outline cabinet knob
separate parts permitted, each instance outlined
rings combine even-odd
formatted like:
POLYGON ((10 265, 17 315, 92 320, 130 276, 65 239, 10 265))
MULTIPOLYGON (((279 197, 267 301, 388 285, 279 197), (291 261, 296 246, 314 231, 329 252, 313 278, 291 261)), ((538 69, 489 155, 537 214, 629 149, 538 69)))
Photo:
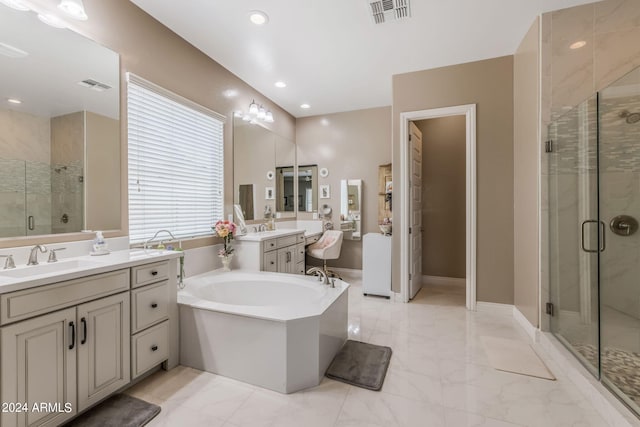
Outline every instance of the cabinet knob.
POLYGON ((271 261, 270 264, 273 265, 276 263, 273 261, 271 261))
POLYGON ((152 303, 151 306, 153 308, 157 308, 158 306, 158 304, 156 303, 152 303))
POLYGON ((158 350, 158 346, 157 345, 153 345, 151 348, 151 350, 155 352, 156 351, 158 350))
POLYGON ((156 276, 158 273, 158 271, 154 271, 156 270, 152 271, 151 270, 151 275, 154 276, 156 276))

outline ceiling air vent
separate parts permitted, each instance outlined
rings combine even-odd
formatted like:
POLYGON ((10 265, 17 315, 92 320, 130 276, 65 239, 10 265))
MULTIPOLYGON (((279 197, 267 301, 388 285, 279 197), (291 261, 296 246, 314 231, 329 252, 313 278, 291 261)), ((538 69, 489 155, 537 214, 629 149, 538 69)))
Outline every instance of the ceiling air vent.
POLYGON ((111 89, 111 86, 105 84, 94 80, 92 79, 87 79, 77 83, 80 85, 96 91, 101 92, 111 89))
POLYGON ((372 16, 374 23, 379 24, 395 20, 407 18, 410 16, 409 0, 378 0, 374 1, 368 0, 371 8, 372 16))

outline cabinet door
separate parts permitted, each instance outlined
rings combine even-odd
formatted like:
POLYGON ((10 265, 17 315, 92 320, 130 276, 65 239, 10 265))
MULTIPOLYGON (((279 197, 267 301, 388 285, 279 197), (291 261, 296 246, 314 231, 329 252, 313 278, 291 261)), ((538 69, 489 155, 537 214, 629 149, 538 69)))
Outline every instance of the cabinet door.
POLYGON ((127 384, 130 380, 130 301, 129 292, 101 299, 78 306, 78 406, 80 411, 97 402, 127 384))
POLYGON ((283 273, 293 273, 295 269, 295 246, 290 246, 278 250, 278 256, 277 254, 278 262, 278 272, 283 273))
POLYGON ((278 270, 278 256, 277 251, 272 251, 264 254, 264 271, 275 272, 279 271, 278 270))
POLYGON ((2 378, 0 392, 2 402, 8 404, 27 404, 28 412, 2 412, 1 416, 2 427, 39 425, 48 426, 58 425, 77 413, 76 396, 76 364, 77 332, 75 308, 70 308, 0 328, 2 355, 0 369, 2 378))

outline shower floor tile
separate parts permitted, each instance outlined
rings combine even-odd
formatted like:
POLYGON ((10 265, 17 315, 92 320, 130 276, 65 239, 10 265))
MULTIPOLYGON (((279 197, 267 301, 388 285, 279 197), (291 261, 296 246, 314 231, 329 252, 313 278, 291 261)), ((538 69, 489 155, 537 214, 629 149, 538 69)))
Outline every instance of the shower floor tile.
POLYGON ((411 303, 405 304, 362 295, 361 272, 353 270, 342 275, 352 286, 349 291, 349 337, 381 345, 389 345, 393 350, 390 367, 382 390, 378 392, 361 389, 325 378, 319 386, 289 395, 280 394, 216 375, 181 366, 169 372, 157 372, 128 390, 130 394, 160 405, 163 411, 148 426, 302 426, 306 427, 341 426, 428 426, 459 427, 482 426, 508 427, 521 426, 587 426, 600 427, 608 425, 591 406, 581 393, 545 354, 539 346, 533 345, 558 379, 551 381, 497 371, 490 367, 479 337, 485 335, 528 341, 528 336, 510 315, 467 311, 464 306, 464 292, 444 287, 423 288, 411 303))

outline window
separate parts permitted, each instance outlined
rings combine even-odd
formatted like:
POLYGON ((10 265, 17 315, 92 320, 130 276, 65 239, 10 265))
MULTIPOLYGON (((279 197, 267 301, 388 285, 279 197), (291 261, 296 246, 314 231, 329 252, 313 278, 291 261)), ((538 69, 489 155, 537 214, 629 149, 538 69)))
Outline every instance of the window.
POLYGON ((132 74, 128 74, 128 183, 129 205, 129 234, 131 243, 138 243, 150 238, 160 229, 167 229, 180 238, 208 235, 212 233, 211 226, 218 220, 223 218, 223 131, 224 117, 142 79, 132 74))

